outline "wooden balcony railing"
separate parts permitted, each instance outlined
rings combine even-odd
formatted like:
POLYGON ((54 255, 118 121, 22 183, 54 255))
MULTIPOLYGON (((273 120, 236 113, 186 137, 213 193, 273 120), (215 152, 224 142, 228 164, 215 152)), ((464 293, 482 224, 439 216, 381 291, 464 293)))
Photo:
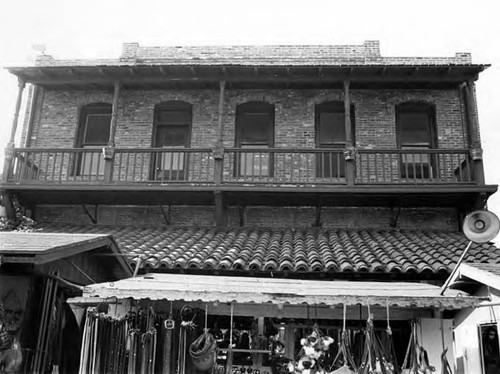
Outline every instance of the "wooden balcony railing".
POLYGON ((376 150, 358 149, 355 157, 346 161, 343 149, 293 149, 271 148, 234 148, 216 151, 209 149, 178 148, 116 149, 113 155, 106 160, 101 149, 44 149, 23 148, 15 150, 4 182, 19 184, 67 183, 94 184, 190 184, 295 185, 299 186, 332 185, 408 184, 413 185, 438 184, 447 185, 468 183, 476 184, 474 165, 467 150, 460 149, 406 150, 376 150), (349 181, 348 167, 354 167, 353 180, 349 181))
POLYGON ((434 184, 467 183, 474 182, 473 173, 473 164, 468 150, 447 149, 431 150, 427 149, 411 150, 365 150, 361 149, 357 151, 356 170, 356 184, 425 184, 430 183, 434 184))
POLYGON ((255 183, 304 184, 345 184, 345 161, 342 149, 291 149, 269 148, 234 148, 225 150, 223 181, 229 183, 255 183))

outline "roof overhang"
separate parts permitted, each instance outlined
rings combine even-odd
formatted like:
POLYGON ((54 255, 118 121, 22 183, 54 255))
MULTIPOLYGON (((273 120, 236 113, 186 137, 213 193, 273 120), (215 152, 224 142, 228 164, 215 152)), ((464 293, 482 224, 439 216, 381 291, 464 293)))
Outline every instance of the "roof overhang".
POLYGON ((233 64, 228 65, 212 64, 123 64, 83 66, 85 65, 14 67, 8 67, 8 71, 27 82, 49 87, 83 88, 92 85, 103 88, 111 88, 115 82, 119 81, 128 88, 173 87, 218 87, 219 81, 226 81, 231 88, 250 88, 265 85, 278 86, 334 87, 349 79, 352 88, 404 86, 419 87, 443 87, 456 85, 471 79, 475 80, 480 72, 489 66, 477 64, 422 64, 418 65, 400 64, 358 64, 306 65, 271 65, 233 64))
POLYGON ((0 232, 0 251, 1 263, 25 264, 42 265, 86 252, 112 255, 116 260, 117 264, 125 274, 130 276, 132 273, 130 266, 121 255, 119 250, 111 235, 93 234, 71 234, 49 233, 25 232, 0 232))
POLYGON ((468 282, 472 281, 492 288, 500 291, 500 265, 496 264, 472 264, 462 263, 450 282, 450 287, 459 288, 463 282, 468 282))
POLYGON ((95 284, 85 287, 82 297, 72 299, 70 302, 76 304, 96 304, 108 299, 162 300, 192 302, 254 304, 334 306, 338 304, 355 305, 376 305, 414 308, 459 309, 477 306, 484 299, 467 295, 454 290, 449 290, 441 297, 440 287, 424 283, 397 282, 324 281, 268 278, 168 274, 153 274, 120 280, 116 282, 95 284))

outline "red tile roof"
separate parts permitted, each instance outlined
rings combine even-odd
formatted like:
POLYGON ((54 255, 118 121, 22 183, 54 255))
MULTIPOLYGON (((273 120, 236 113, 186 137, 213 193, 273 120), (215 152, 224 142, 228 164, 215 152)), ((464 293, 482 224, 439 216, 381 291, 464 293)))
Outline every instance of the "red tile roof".
MULTIPOLYGON (((452 232, 412 230, 353 230, 312 228, 298 229, 236 228, 207 228, 163 227, 151 228, 92 226, 62 226, 48 225, 42 228, 44 232, 99 233, 112 234, 119 247, 126 255, 131 265, 135 266, 141 258, 140 266, 151 271, 163 269, 224 270, 238 270, 262 272, 341 273, 363 272, 368 273, 449 273, 468 242, 462 234, 452 232)), ((491 244, 473 244, 466 261, 500 263, 500 252, 491 244)))

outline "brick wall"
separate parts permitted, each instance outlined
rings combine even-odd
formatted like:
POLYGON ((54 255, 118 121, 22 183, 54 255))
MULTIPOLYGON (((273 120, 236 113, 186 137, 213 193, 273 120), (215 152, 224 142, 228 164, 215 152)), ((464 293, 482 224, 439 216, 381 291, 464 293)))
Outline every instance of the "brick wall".
MULTIPOLYGON (((437 130, 439 146, 443 148, 463 148, 467 143, 464 127, 464 110, 457 90, 351 90, 351 101, 355 105, 356 139, 358 147, 371 148, 394 148, 396 144, 395 117, 395 106, 399 103, 412 100, 434 103, 436 107, 437 130)), ((192 147, 213 147, 217 137, 217 122, 218 92, 214 90, 145 91, 133 90, 124 90, 120 98, 116 135, 116 147, 151 147, 154 106, 158 103, 169 100, 183 100, 193 104, 192 147)), ((314 108, 316 104, 329 100, 342 100, 341 90, 227 90, 223 116, 224 130, 224 146, 229 147, 234 146, 234 134, 235 110, 237 105, 249 101, 265 101, 275 105, 275 147, 313 147, 315 143, 314 132, 314 108)), ((70 147, 74 145, 80 106, 97 102, 112 102, 112 92, 64 91, 46 90, 41 115, 36 117, 32 147, 70 147)))
MULTIPOLYGON (((375 208, 323 207, 319 216, 314 207, 277 207, 255 206, 240 210, 236 207, 230 207, 227 212, 228 226, 236 227, 240 225, 254 227, 293 227, 302 228, 316 226, 318 217, 321 227, 359 229, 363 228, 382 229, 389 229, 396 212, 388 208, 375 208)), ((165 217, 159 206, 98 206, 97 225, 140 226, 150 227, 170 225, 181 226, 214 226, 214 208, 210 206, 180 206, 164 207, 165 217)), ((455 209, 445 208, 401 208, 397 222, 397 228, 406 229, 446 230, 455 231, 459 228, 455 209)), ((35 220, 40 224, 52 223, 65 224, 69 222, 79 225, 89 225, 93 224, 81 206, 59 205, 39 205, 36 211, 35 220)))

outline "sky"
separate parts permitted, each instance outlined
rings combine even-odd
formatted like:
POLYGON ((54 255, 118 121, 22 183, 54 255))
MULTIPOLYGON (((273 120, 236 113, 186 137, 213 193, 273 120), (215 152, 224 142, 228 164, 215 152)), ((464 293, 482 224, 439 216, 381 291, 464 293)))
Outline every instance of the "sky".
MULTIPOLYGON (((302 44, 362 44, 364 40, 380 40, 382 56, 435 56, 452 57, 457 52, 471 52, 474 63, 492 64, 479 78, 477 85, 479 116, 484 157, 486 180, 487 184, 500 184, 500 167, 496 163, 500 158, 500 44, 500 23, 498 19, 497 1, 421 0, 417 2, 380 0, 321 1, 317 0, 300 1, 290 0, 244 1, 230 0, 191 1, 145 0, 140 1, 118 0, 3 0, 0 15, 0 67, 32 64, 37 53, 32 47, 36 45, 45 45, 46 53, 60 59, 73 58, 118 58, 123 42, 138 42, 142 45, 185 45, 302 44)), ((0 68, 0 146, 2 150, 9 138, 17 91, 17 79, 0 68)), ((500 193, 489 199, 489 209, 500 216, 500 193)))

